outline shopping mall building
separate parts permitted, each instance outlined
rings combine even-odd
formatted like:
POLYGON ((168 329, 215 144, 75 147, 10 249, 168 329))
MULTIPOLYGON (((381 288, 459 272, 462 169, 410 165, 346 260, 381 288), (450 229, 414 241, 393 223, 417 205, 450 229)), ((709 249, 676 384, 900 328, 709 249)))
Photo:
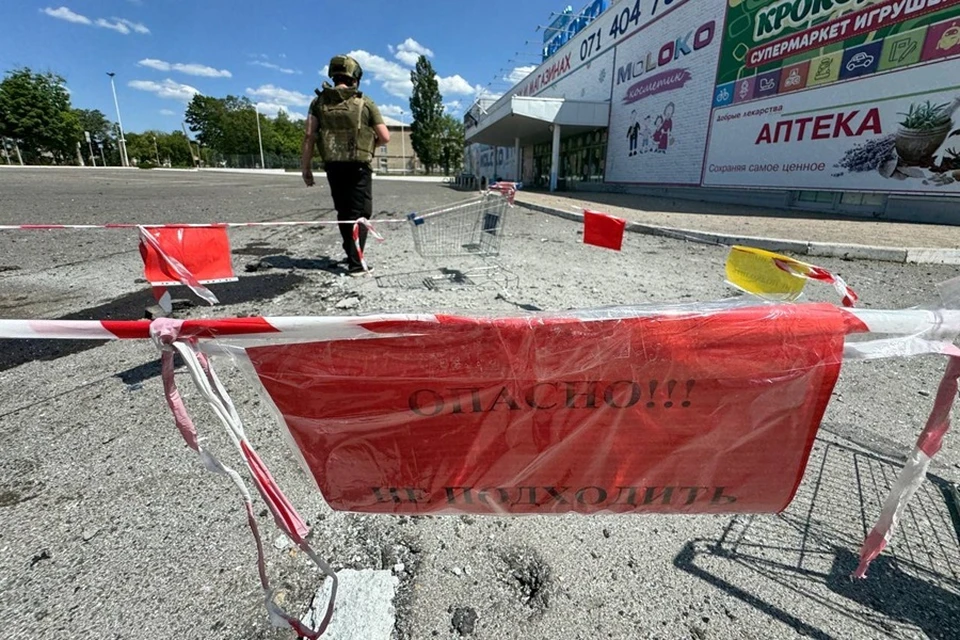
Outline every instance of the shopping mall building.
POLYGON ((479 99, 465 115, 466 171, 485 182, 500 178, 550 190, 598 190, 643 193, 765 206, 790 207, 903 219, 960 221, 960 0, 595 0, 580 12, 564 11, 545 30, 543 63, 499 99, 479 99))

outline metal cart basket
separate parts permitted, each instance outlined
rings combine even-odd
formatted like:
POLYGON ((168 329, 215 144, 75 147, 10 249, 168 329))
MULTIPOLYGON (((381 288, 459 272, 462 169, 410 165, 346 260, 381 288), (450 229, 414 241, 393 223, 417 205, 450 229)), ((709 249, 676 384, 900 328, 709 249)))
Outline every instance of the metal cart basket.
POLYGON ((461 256, 473 256, 486 257, 499 255, 509 201, 507 197, 497 192, 486 192, 478 197, 454 204, 408 214, 416 250, 421 256, 431 258, 461 256))

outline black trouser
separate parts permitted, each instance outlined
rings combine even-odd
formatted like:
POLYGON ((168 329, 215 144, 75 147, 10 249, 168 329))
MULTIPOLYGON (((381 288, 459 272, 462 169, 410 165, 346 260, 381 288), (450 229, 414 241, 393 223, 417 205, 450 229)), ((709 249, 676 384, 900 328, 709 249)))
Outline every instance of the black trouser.
MULTIPOLYGON (((325 164, 325 170, 331 190, 338 221, 352 221, 363 217, 369 220, 372 216, 372 170, 368 164, 353 162, 333 162, 325 164)), ((353 238, 353 226, 348 224, 338 224, 343 240, 343 248, 346 254, 349 268, 363 268, 353 238)), ((359 243, 362 251, 365 247, 367 231, 365 226, 359 225, 359 243)))

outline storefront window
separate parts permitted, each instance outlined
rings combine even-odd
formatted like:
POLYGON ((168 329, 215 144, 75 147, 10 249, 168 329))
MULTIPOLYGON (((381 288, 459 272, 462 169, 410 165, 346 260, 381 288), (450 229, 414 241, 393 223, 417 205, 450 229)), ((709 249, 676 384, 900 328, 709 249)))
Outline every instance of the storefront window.
MULTIPOLYGON (((558 171, 558 189, 569 189, 579 183, 603 182, 606 152, 607 130, 597 130, 562 138, 560 146, 560 161, 558 171)), ((551 143, 534 145, 533 153, 534 173, 534 186, 544 188, 549 187, 551 159, 551 143)))

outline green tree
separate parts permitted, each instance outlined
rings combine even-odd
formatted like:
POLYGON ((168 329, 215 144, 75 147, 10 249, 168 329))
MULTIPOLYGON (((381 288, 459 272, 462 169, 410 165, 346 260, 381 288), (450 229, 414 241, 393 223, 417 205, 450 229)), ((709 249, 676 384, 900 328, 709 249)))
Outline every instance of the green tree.
POLYGON ((74 162, 76 158, 76 144, 83 138, 80 120, 71 108, 69 95, 62 77, 49 72, 35 74, 28 68, 21 68, 8 73, 0 84, 0 136, 18 139, 26 161, 36 163, 47 157, 59 162, 74 162))
POLYGON ((73 113, 77 116, 81 131, 90 133, 92 145, 88 146, 85 141, 85 136, 81 140, 82 151, 86 161, 91 161, 88 157, 90 146, 93 148, 95 163, 99 165, 102 161, 99 153, 102 144, 104 148, 104 158, 108 155, 112 155, 112 149, 108 150, 112 145, 110 137, 113 124, 100 110, 73 109, 73 113))
POLYGON ((285 156, 298 156, 300 152, 300 147, 304 136, 305 124, 304 120, 291 120, 288 114, 284 111, 280 111, 272 123, 272 129, 274 134, 273 141, 274 143, 271 149, 274 153, 285 156))
POLYGON ((73 110, 77 117, 82 130, 90 133, 93 143, 99 143, 106 139, 110 136, 110 131, 113 124, 100 110, 75 109, 73 110))
POLYGON ((175 131, 170 133, 158 133, 158 144, 161 163, 169 162, 171 166, 178 167, 193 167, 193 157, 187 139, 181 131, 175 131))
POLYGON ((435 71, 425 56, 421 55, 418 59, 415 68, 411 73, 413 88, 409 104, 413 120, 411 127, 411 143, 418 157, 428 173, 441 162, 442 146, 442 128, 443 104, 435 71))
POLYGON ((198 141, 204 145, 221 151, 227 132, 228 127, 226 106, 224 100, 196 93, 186 109, 185 120, 191 131, 195 133, 198 141))
POLYGON ((441 143, 439 163, 443 168, 445 175, 450 176, 451 170, 456 171, 462 167, 465 142, 464 126, 462 121, 449 114, 444 114, 440 121, 440 135, 441 143))
MULTIPOLYGON (((203 146, 221 154, 231 156, 242 156, 241 163, 259 162, 259 144, 256 113, 254 105, 248 98, 229 95, 223 98, 196 95, 186 110, 186 121, 203 146)), ((264 152, 280 153, 280 149, 289 147, 288 153, 297 155, 302 133, 293 147, 289 146, 289 118, 285 114, 277 117, 284 132, 277 134, 274 121, 260 114, 260 134, 263 140, 264 152)))

